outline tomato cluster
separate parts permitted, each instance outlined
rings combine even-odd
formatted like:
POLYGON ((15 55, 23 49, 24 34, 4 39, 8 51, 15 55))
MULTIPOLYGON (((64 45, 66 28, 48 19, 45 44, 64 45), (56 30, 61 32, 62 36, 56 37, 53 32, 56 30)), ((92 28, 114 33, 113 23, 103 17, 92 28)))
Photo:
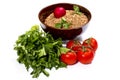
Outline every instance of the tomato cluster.
POLYGON ((95 53, 98 47, 98 44, 96 39, 92 37, 86 39, 81 43, 80 41, 76 40, 69 40, 66 45, 66 47, 70 49, 71 50, 64 54, 61 54, 60 59, 60 60, 68 65, 70 65, 74 64, 78 62, 85 64, 90 64, 93 60, 95 53))

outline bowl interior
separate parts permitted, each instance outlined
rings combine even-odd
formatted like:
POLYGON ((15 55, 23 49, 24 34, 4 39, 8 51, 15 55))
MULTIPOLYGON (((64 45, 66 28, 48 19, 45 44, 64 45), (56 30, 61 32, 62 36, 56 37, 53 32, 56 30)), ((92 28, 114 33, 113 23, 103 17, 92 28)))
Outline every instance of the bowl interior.
MULTIPOLYGON (((84 13, 87 17, 88 18, 88 22, 89 22, 91 18, 91 14, 89 10, 86 8, 82 6, 77 4, 65 3, 60 3, 56 4, 50 5, 44 8, 39 12, 38 16, 40 21, 44 24, 46 17, 47 17, 52 13, 55 8, 61 6, 65 8, 67 10, 73 10, 73 5, 77 5, 80 9, 80 11, 84 13)), ((87 23, 86 22, 86 24, 87 24, 87 23)), ((49 27, 49 26, 48 25, 48 27, 49 27)))

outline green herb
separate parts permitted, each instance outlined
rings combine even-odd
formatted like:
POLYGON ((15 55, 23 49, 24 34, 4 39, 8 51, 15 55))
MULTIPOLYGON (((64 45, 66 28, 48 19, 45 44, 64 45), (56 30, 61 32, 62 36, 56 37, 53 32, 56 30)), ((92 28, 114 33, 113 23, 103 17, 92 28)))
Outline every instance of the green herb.
POLYGON ((72 23, 68 23, 65 18, 62 18, 60 23, 56 23, 55 26, 55 27, 60 29, 61 28, 68 29, 71 24, 72 23))
POLYGON ((75 13, 80 15, 81 13, 79 7, 76 5, 74 5, 73 8, 75 12, 75 13))
POLYGON ((62 46, 62 40, 60 39, 55 40, 49 33, 44 33, 46 32, 39 31, 39 27, 40 26, 36 25, 32 27, 31 30, 28 31, 24 34, 20 35, 16 41, 16 43, 14 47, 14 50, 18 51, 17 52, 18 57, 17 60, 19 63, 24 64, 28 72, 29 68, 32 68, 32 70, 31 74, 33 78, 35 78, 39 77, 40 73, 44 73, 47 76, 49 76, 49 74, 46 69, 50 69, 50 70, 54 67, 56 69, 63 68, 61 67, 66 67, 67 65, 60 61, 59 58, 62 52, 66 51, 68 49, 63 47, 62 46))

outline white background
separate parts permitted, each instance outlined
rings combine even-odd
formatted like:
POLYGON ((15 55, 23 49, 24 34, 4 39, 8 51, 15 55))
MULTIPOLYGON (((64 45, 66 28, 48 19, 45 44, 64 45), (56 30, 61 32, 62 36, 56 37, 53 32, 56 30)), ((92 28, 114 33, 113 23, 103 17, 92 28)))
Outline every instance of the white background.
POLYGON ((120 40, 119 36, 120 32, 119 28, 120 26, 120 17, 119 0, 0 0, 0 80, 120 80, 120 75, 119 77, 120 71, 120 44, 120 40), (22 34, 26 31, 30 29, 32 25, 37 24, 39 24, 38 15, 39 11, 44 7, 53 3, 57 3, 59 2, 67 2, 79 4, 87 8, 91 11, 92 15, 92 18, 87 29, 85 33, 84 32, 81 36, 83 40, 89 37, 93 37, 97 39, 98 43, 99 46, 92 64, 86 65, 81 64, 79 63, 75 65, 71 66, 70 66, 66 69, 62 69, 56 70, 52 69, 50 72, 50 76, 48 77, 47 77, 42 74, 41 75, 38 79, 33 79, 29 72, 27 72, 24 66, 24 65, 19 64, 16 60, 17 59, 17 55, 15 51, 13 49, 16 39, 17 41, 18 36, 22 34))

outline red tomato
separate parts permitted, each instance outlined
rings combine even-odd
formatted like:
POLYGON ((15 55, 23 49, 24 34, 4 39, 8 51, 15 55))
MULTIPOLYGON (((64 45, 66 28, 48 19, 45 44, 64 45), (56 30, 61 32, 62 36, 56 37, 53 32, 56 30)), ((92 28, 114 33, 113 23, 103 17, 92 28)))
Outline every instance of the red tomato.
POLYGON ((59 18, 65 15, 66 14, 66 10, 62 7, 56 7, 54 10, 54 16, 57 18, 59 18))
POLYGON ((60 59, 61 61, 68 65, 72 65, 76 63, 77 61, 77 56, 75 52, 73 51, 69 52, 68 52, 64 54, 61 54, 60 59))
POLYGON ((97 40, 94 38, 89 38, 85 40, 84 40, 82 45, 84 46, 91 47, 95 52, 97 50, 98 46, 97 40))
POLYGON ((75 51, 79 50, 82 46, 80 42, 81 41, 75 40, 69 40, 66 45, 66 47, 75 51))
POLYGON ((87 47, 82 48, 81 50, 77 51, 77 57, 78 61, 84 64, 90 64, 92 61, 94 57, 94 53, 93 50, 87 47))

